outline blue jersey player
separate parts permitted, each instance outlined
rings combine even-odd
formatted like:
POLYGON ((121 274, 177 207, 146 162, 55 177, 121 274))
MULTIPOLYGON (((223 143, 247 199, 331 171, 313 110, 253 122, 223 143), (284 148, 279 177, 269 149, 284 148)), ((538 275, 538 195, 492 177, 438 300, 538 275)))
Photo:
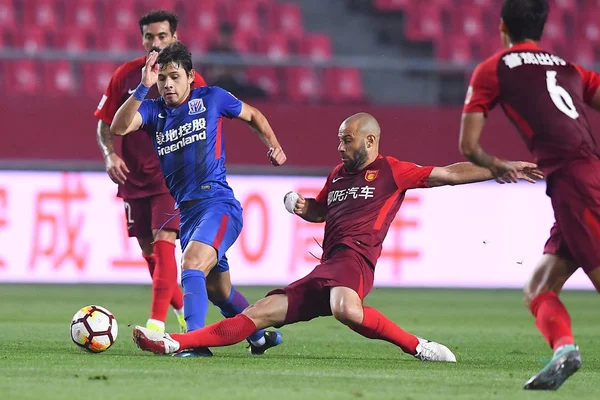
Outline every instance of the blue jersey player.
MULTIPOLYGON (((118 110, 111 126, 111 133, 124 135, 144 127, 152 137, 167 185, 176 201, 181 220, 180 237, 183 254, 181 279, 184 290, 184 312, 188 330, 193 331, 204 326, 209 300, 219 307, 224 317, 233 317, 248 307, 248 302, 231 284, 226 252, 236 240, 242 228, 242 209, 226 179, 224 141, 222 135, 222 117, 244 120, 269 148, 267 155, 273 166, 283 165, 287 158, 267 120, 260 111, 242 102, 225 90, 218 87, 191 88, 194 78, 191 55, 181 42, 175 42, 158 53, 151 53, 143 70, 141 84, 118 110), (156 83, 161 98, 153 100, 143 100, 149 90, 156 83)), ((280 332, 259 330, 248 338, 251 354, 260 354, 281 342, 280 332)), ((210 350, 204 348, 181 351, 178 356, 211 356, 210 350)))

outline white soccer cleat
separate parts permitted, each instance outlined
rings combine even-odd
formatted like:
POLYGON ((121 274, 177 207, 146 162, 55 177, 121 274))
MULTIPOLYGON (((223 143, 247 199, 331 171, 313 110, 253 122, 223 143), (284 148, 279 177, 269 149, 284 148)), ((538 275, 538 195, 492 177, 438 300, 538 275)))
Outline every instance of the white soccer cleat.
POLYGON ((445 346, 439 343, 433 342, 422 338, 418 338, 419 342, 416 349, 417 353, 415 357, 423 361, 448 362, 456 362, 456 358, 452 351, 445 346))
POLYGON ((180 344, 178 342, 171 338, 169 334, 163 332, 159 332, 140 326, 135 326, 133 330, 133 340, 140 349, 158 354, 169 354, 177 352, 180 348, 180 344))

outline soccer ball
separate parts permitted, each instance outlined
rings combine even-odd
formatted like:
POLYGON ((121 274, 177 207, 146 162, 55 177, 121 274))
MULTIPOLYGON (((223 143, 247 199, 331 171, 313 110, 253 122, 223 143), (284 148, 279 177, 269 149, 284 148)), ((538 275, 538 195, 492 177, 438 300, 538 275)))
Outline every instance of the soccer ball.
POLYGON ((101 306, 93 305, 89 305, 79 310, 74 316, 71 322, 70 332, 73 342, 80 347, 92 353, 99 353, 105 351, 113 345, 117 337, 118 331, 117 320, 111 312, 101 306))

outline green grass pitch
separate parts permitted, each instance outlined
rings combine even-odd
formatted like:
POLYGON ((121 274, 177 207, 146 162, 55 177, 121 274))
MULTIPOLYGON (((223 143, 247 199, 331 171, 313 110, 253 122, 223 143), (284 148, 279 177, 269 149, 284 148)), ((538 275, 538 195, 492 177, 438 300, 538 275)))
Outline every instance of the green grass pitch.
MULTIPOLYGON (((556 392, 525 392, 522 384, 550 358, 551 352, 534 326, 533 319, 522 304, 521 291, 487 290, 375 289, 367 299, 367 304, 379 309, 405 329, 415 334, 447 344, 456 353, 458 364, 425 363, 403 354, 391 344, 363 338, 328 317, 282 328, 284 344, 261 357, 250 357, 244 344, 214 349, 215 357, 208 359, 181 359, 142 352, 132 342, 130 324, 144 324, 149 310, 150 288, 145 286, 45 285, 0 285, 0 399, 82 399, 86 400, 147 399, 319 399, 600 399, 600 297, 594 292, 567 292, 562 296, 573 318, 574 331, 584 359, 584 367, 556 392), (89 354, 74 346, 69 337, 69 320, 79 308, 89 304, 100 304, 114 313, 119 323, 119 336, 114 347, 101 354, 89 354)), ((261 297, 269 288, 241 287, 241 291, 253 302, 261 297)), ((222 318, 215 307, 210 307, 208 322, 222 318)), ((176 329, 175 317, 169 312, 168 328, 176 329)))

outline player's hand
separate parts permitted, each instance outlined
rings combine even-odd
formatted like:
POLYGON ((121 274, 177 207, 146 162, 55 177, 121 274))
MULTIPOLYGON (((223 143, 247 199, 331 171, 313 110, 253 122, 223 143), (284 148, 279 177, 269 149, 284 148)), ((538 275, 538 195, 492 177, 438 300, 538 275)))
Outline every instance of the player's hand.
POLYGON ((280 166, 284 164, 286 162, 287 158, 281 147, 272 148, 268 149, 267 156, 269 160, 273 166, 280 166))
POLYGON ((527 162, 517 161, 519 162, 509 162, 516 168, 517 172, 517 178, 520 180, 524 180, 531 183, 536 183, 537 179, 538 180, 544 179, 544 175, 542 171, 538 169, 536 164, 527 162))
POLYGON ((158 56, 158 52, 153 51, 149 53, 147 58, 146 63, 142 70, 142 82, 145 86, 150 87, 154 86, 158 80, 159 66, 156 62, 158 56))
POLYGON ((306 201, 304 197, 300 194, 298 194, 298 198, 295 205, 293 210, 294 214, 301 216, 305 213, 306 205, 306 201))
POLYGON ((126 175, 130 172, 127 167, 123 160, 117 155, 117 154, 113 153, 105 158, 105 167, 108 174, 111 179, 114 183, 120 184, 124 184, 127 179, 126 175))

